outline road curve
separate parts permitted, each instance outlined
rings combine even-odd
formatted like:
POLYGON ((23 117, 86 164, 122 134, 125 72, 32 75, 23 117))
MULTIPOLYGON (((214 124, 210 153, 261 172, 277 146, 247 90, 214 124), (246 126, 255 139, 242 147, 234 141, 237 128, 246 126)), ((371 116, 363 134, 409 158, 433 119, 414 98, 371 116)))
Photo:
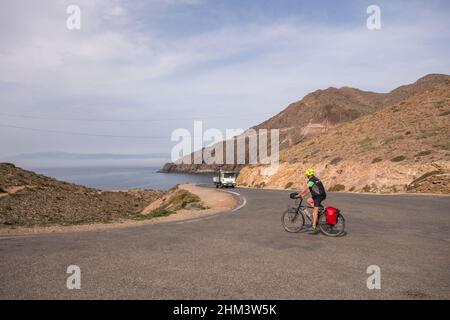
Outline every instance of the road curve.
POLYGON ((279 216, 289 203, 287 191, 236 189, 246 200, 246 205, 233 212, 224 213, 193 221, 176 222, 115 229, 56 234, 0 238, 0 299, 129 299, 323 299, 391 299, 398 298, 411 299, 450 299, 450 197, 405 195, 383 196, 331 193, 326 202, 342 209, 347 223, 347 236, 338 238, 333 238, 305 233, 291 234, 283 231, 279 216), (66 286, 68 265, 78 265, 81 269, 81 290, 68 290, 66 286), (367 267, 375 264, 381 268, 381 290, 368 290, 367 285, 367 267))

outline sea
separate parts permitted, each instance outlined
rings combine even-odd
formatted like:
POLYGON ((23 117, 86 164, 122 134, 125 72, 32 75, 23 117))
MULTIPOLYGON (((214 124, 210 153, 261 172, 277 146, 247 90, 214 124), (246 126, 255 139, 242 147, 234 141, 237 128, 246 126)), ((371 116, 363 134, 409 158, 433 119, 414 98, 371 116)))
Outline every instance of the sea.
POLYGON ((162 190, 167 190, 178 184, 195 183, 212 183, 212 174, 193 174, 171 173, 164 173, 158 172, 160 167, 115 167, 71 167, 49 168, 33 168, 32 171, 63 181, 73 183, 89 187, 108 190, 123 190, 136 188, 162 190))

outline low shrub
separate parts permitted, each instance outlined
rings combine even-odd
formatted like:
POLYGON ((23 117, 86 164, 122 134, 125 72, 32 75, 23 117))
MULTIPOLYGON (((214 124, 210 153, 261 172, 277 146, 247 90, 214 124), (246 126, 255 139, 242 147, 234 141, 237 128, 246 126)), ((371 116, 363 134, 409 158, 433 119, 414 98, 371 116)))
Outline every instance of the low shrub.
POLYGON ((432 137, 438 135, 438 134, 441 129, 440 127, 433 127, 422 131, 421 133, 416 136, 418 139, 422 139, 432 137))
POLYGON ((381 157, 377 157, 373 159, 371 163, 373 164, 376 163, 381 162, 383 159, 381 157))
POLYGON ((201 202, 200 198, 196 195, 183 189, 177 191, 168 199, 167 204, 160 210, 173 211, 177 211, 183 209, 184 209, 189 206, 189 207, 193 207, 193 204, 198 204, 199 208, 201 203, 201 202))
POLYGON ((433 145, 433 147, 443 150, 450 150, 450 141, 443 141, 442 143, 438 143, 433 145))
POLYGON ((331 165, 335 165, 342 161, 343 159, 341 157, 337 157, 335 158, 330 161, 330 163, 331 165))
POLYGON ((345 190, 345 186, 341 184, 337 184, 333 186, 328 189, 329 192, 336 192, 343 191, 345 190))
POLYGON ((168 216, 175 213, 176 212, 168 210, 164 209, 160 209, 153 212, 149 214, 140 214, 132 217, 131 219, 137 221, 142 221, 149 220, 154 218, 168 216))
POLYGON ((425 150, 427 151, 422 151, 416 154, 417 157, 420 157, 429 155, 433 152, 430 150, 425 150))
POLYGON ((434 106, 439 109, 443 107, 444 105, 444 101, 438 101, 436 102, 435 102, 434 106))
POLYGON ((292 187, 293 183, 294 182, 289 182, 285 185, 285 189, 288 189, 292 187))
POLYGON ((413 181, 412 180, 411 184, 414 184, 424 180, 428 178, 429 177, 440 174, 444 173, 443 172, 442 170, 433 170, 435 171, 431 171, 424 174, 413 181))
POLYGON ((400 156, 395 157, 390 160, 392 162, 400 162, 406 159, 406 156, 402 155, 400 156))
POLYGON ((392 142, 400 140, 404 138, 402 135, 393 135, 391 136, 385 137, 384 142, 385 144, 392 143, 392 142))
POLYGON ((164 210, 159 210, 152 212, 151 216, 152 215, 154 217, 159 217, 168 216, 174 213, 173 211, 166 210, 162 209, 164 210))
POLYGON ((373 140, 369 138, 365 138, 365 139, 358 141, 358 144, 361 149, 362 150, 366 150, 366 151, 374 148, 373 143, 374 142, 373 140))

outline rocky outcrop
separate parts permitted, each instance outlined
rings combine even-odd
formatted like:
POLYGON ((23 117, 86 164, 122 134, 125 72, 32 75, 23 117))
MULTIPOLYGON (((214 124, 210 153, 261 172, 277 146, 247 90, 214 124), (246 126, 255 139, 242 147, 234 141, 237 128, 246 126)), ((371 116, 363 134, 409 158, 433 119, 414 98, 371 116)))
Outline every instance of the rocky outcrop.
POLYGON ((421 192, 449 194, 450 154, 450 80, 446 80, 391 106, 382 109, 372 114, 359 118, 320 135, 308 138, 296 145, 282 151, 280 156, 281 162, 277 171, 261 171, 265 166, 248 166, 242 169, 238 178, 238 183, 245 186, 280 188, 298 188, 304 185, 305 179, 303 172, 307 168, 311 167, 316 169, 318 175, 330 190, 365 192, 421 192))
POLYGON ((85 224, 103 222, 101 223, 116 221, 120 219, 129 219, 139 215, 146 206, 164 194, 162 191, 151 190, 105 191, 85 187, 64 182, 18 168, 11 164, 0 163, 0 186, 3 191, 0 195, 0 226, 37 226, 85 224))

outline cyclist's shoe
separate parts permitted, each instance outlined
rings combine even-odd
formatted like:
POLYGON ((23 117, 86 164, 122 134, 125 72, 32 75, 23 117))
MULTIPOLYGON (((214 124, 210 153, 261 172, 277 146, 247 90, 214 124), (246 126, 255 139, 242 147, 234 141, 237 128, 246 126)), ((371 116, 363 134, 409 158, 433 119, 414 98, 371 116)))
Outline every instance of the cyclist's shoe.
POLYGON ((319 230, 317 226, 315 226, 315 227, 311 225, 308 229, 308 232, 309 230, 311 234, 318 234, 319 232, 319 230))

